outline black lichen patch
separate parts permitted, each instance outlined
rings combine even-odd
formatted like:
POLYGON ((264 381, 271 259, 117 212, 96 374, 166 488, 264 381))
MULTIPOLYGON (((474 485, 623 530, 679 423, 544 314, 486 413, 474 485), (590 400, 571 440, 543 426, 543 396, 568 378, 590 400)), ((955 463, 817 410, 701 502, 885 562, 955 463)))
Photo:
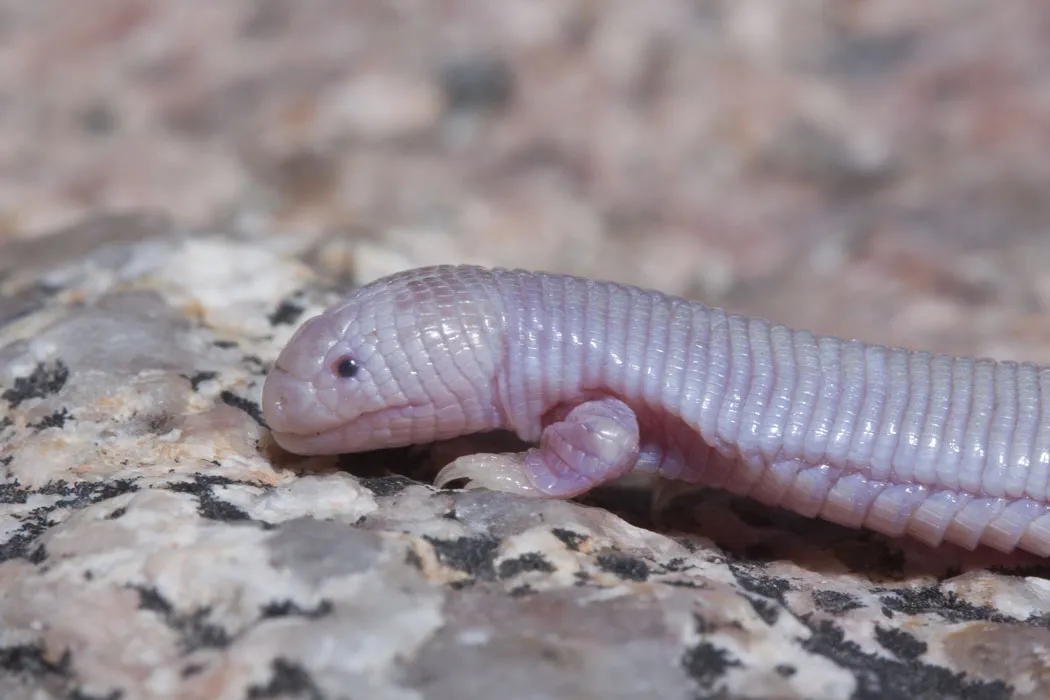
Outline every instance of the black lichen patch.
POLYGON ((261 618, 302 617, 313 619, 323 617, 331 613, 333 606, 329 600, 322 600, 315 608, 304 608, 290 600, 267 603, 261 610, 261 618))
POLYGON ((875 639, 886 649, 902 660, 912 660, 917 659, 928 650, 928 645, 904 630, 891 628, 884 628, 875 626, 875 639))
POLYGON ((618 553, 599 555, 596 561, 600 568, 625 580, 644 581, 648 579, 651 573, 650 567, 641 559, 618 553))
POLYGON ((221 401, 228 405, 241 410, 248 414, 256 423, 265 428, 270 429, 264 419, 261 407, 256 403, 243 397, 238 396, 229 391, 225 390, 220 394, 221 401))
POLYGON ((851 610, 864 607, 863 604, 850 594, 838 591, 830 590, 817 590, 812 592, 812 598, 815 605, 822 611, 835 615, 841 615, 851 610))
POLYGON ((685 559, 681 557, 675 557, 663 564, 664 571, 672 573, 678 573, 690 570, 696 568, 695 565, 687 563, 685 559))
POLYGON ((424 539, 433 547, 439 561, 445 565, 468 574, 478 579, 491 581, 495 579, 494 559, 499 545, 499 540, 489 536, 467 537, 461 537, 454 540, 441 540, 427 535, 424 539))
POLYGON ((35 430, 40 431, 50 428, 62 428, 71 415, 65 407, 64 407, 34 423, 29 423, 28 427, 35 430))
POLYGON ((46 560, 48 555, 46 549, 43 545, 37 545, 26 557, 30 563, 39 564, 46 560))
POLYGON ((79 482, 71 485, 63 480, 48 483, 39 489, 37 493, 48 495, 58 495, 64 497, 56 503, 54 507, 79 508, 101 502, 128 493, 136 492, 140 489, 134 481, 127 479, 119 479, 114 481, 104 482, 79 482))
POLYGON ((775 602, 759 596, 750 595, 743 596, 748 600, 756 614, 769 626, 773 626, 777 621, 783 608, 775 602))
POLYGON ((1012 696, 1012 688, 1001 681, 987 682, 967 679, 964 673, 951 671, 946 668, 924 664, 914 659, 896 660, 865 652, 856 643, 846 640, 841 629, 829 620, 815 621, 808 615, 799 619, 811 629, 811 636, 800 641, 805 650, 822 656, 850 671, 856 680, 857 686, 852 696, 853 700, 913 700, 917 698, 932 700, 999 700, 1012 696))
POLYGON ((727 650, 720 648, 708 641, 703 640, 694 646, 686 650, 681 659, 681 664, 688 676, 704 691, 711 691, 716 689, 719 681, 723 679, 729 669, 741 665, 727 650))
POLYGON ((382 498, 395 495, 403 491, 414 483, 413 481, 403 476, 395 475, 390 476, 361 478, 360 481, 361 485, 368 489, 374 496, 382 498))
POLYGON ((208 622, 206 618, 210 615, 210 608, 205 607, 188 614, 181 614, 154 588, 137 586, 133 588, 139 593, 139 608, 153 612, 159 615, 168 627, 179 635, 181 646, 186 653, 203 648, 222 648, 228 646, 231 640, 229 635, 222 627, 208 622))
POLYGON ((43 398, 56 393, 63 388, 69 377, 69 368, 60 360, 50 366, 44 363, 39 363, 28 377, 21 377, 16 379, 13 387, 3 392, 0 397, 7 401, 13 408, 19 406, 22 402, 35 398, 43 398))
POLYGON ((213 380, 218 377, 218 373, 214 371, 200 371, 185 377, 190 382, 192 390, 198 391, 201 385, 205 382, 213 380))
POLYGON ((14 424, 13 420, 8 416, 0 417, 0 432, 1 432, 14 424))
POLYGON ((291 301, 283 300, 278 306, 267 318, 269 322, 272 326, 283 325, 292 325, 299 319, 305 309, 304 307, 291 301))
POLYGON ((117 480, 109 482, 81 482, 71 485, 64 481, 51 482, 36 490, 20 490, 20 494, 16 492, 17 484, 0 487, 0 502, 25 503, 29 494, 57 495, 62 497, 51 505, 33 509, 22 521, 18 531, 5 542, 0 545, 0 562, 19 557, 25 558, 31 561, 40 555, 32 545, 37 537, 49 527, 51 513, 59 509, 77 509, 113 498, 126 493, 137 491, 138 487, 132 480, 117 480))
POLYGON ((1028 625, 1034 627, 1050 629, 1050 613, 1033 614, 1023 620, 1028 625))
POLYGON ((785 604, 784 593, 791 589, 791 585, 787 580, 767 575, 750 570, 746 567, 727 562, 728 567, 739 585, 745 590, 776 601, 781 604, 785 604))
POLYGON ((208 519, 227 522, 238 521, 251 521, 250 516, 242 509, 215 496, 213 486, 224 486, 239 483, 229 478, 211 475, 205 475, 197 473, 193 475, 193 481, 171 483, 166 486, 170 490, 179 493, 186 493, 196 496, 199 502, 198 511, 200 516, 208 519))
POLYGON ((181 632, 183 648, 188 651, 203 648, 221 648, 227 646, 230 642, 229 634, 221 627, 208 622, 206 618, 210 615, 210 609, 206 608, 197 611, 188 616, 180 616, 170 619, 169 623, 181 632))
POLYGON ((746 592, 745 597, 751 605, 755 612, 766 624, 771 625, 775 624, 779 617, 781 612, 787 608, 784 594, 791 589, 790 583, 783 579, 762 574, 753 570, 758 567, 748 567, 726 561, 726 565, 734 576, 738 584, 746 592))
POLYGON ((127 507, 120 507, 113 510, 106 518, 112 520, 121 518, 125 515, 127 511, 127 507))
POLYGON ((269 365, 262 360, 258 355, 252 354, 245 354, 242 359, 245 364, 254 366, 248 370, 256 374, 265 374, 269 369, 269 365))
POLYGON ((55 504, 54 508, 81 508, 113 499, 126 493, 132 493, 139 490, 139 485, 128 479, 120 479, 109 482, 80 482, 70 485, 63 481, 47 483, 36 492, 48 495, 60 495, 64 498, 55 504))
POLYGON ((536 571, 548 573, 555 571, 555 567, 540 553, 532 552, 527 553, 515 558, 506 560, 500 563, 498 572, 499 578, 504 579, 513 577, 523 572, 530 571, 536 571))
POLYGON ((298 664, 283 658, 277 658, 272 661, 271 665, 272 675, 270 681, 264 686, 253 685, 248 690, 247 697, 251 700, 259 700, 268 698, 289 697, 304 697, 310 700, 321 700, 325 697, 306 669, 298 664))
POLYGON ((7 674, 18 675, 39 680, 48 676, 68 679, 71 675, 71 657, 68 650, 55 662, 49 660, 43 648, 34 644, 25 644, 16 646, 0 648, 0 668, 7 674))
POLYGON ((140 587, 136 589, 139 594, 139 608, 159 613, 165 617, 174 613, 174 609, 171 605, 156 589, 145 587, 140 587))
POLYGON ((886 591, 880 598, 884 608, 909 615, 936 614, 951 622, 979 621, 1002 622, 1017 622, 1014 618, 1004 615, 988 605, 978 606, 961 599, 953 592, 946 592, 935 586, 916 589, 903 588, 886 591))
POLYGON ((51 510, 44 508, 38 508, 31 512, 29 518, 23 522, 18 531, 0 546, 0 563, 19 557, 28 559, 30 547, 37 537, 48 528, 47 517, 51 510))
POLYGON ((553 528, 550 532, 567 546, 566 547, 573 551, 580 551, 580 545, 587 540, 587 536, 562 528, 553 528))
POLYGON ((22 504, 26 503, 31 491, 22 488, 20 482, 15 480, 8 483, 0 484, 0 503, 7 504, 22 504))
POLYGON ((6 466, 10 465, 13 460, 13 456, 10 455, 5 457, 0 458, 0 466, 6 466))

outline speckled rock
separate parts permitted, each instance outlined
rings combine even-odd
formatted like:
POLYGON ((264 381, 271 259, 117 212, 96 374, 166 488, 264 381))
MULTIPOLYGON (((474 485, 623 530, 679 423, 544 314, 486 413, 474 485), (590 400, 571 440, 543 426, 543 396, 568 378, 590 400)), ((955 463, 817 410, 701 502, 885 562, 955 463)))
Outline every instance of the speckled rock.
POLYGON ((180 227, 161 216, 130 214, 95 219, 48 236, 0 247, 0 696, 14 700, 49 698, 638 698, 1041 698, 1050 694, 1050 568, 1034 557, 925 546, 810 521, 718 493, 681 496, 654 520, 645 489, 627 482, 589 495, 582 502, 538 501, 483 491, 436 490, 427 480, 450 454, 470 447, 470 440, 354 457, 301 459, 280 451, 270 439, 257 405, 264 373, 299 321, 332 300, 339 277, 367 278, 368 254, 349 241, 349 263, 338 277, 314 273, 317 247, 259 233, 248 238, 180 227))

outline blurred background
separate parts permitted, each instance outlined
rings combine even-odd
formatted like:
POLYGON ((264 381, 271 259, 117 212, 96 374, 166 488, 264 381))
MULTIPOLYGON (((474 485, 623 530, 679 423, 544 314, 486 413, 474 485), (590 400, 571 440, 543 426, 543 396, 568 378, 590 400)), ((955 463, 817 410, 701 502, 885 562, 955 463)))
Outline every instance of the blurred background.
POLYGON ((572 272, 650 286, 799 327, 886 343, 1050 363, 1050 4, 1039 0, 644 0, 91 0, 0 0, 0 240, 40 236, 105 212, 156 210, 187 226, 259 240, 313 260, 323 272, 364 281, 404 267, 441 262, 468 262, 572 272))

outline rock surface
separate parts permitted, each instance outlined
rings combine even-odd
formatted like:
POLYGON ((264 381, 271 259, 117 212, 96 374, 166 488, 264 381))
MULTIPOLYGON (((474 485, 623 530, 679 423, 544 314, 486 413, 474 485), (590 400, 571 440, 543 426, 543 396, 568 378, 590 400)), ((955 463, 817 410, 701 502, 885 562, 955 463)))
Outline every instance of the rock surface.
POLYGON ((625 484, 570 503, 538 503, 500 494, 435 490, 427 484, 441 463, 476 441, 339 459, 298 459, 276 449, 260 421, 259 390, 268 367, 297 324, 350 286, 410 266, 449 261, 545 268, 639 283, 801 327, 884 343, 1050 363, 1050 18, 1043 0, 988 3, 798 0, 353 1, 0 0, 0 699, 597 697, 885 699, 1050 697, 1050 566, 1031 557, 927 547, 790 516, 716 493, 678 501, 654 523, 645 490, 625 484))
POLYGON ((296 458, 275 447, 260 420, 259 395, 265 372, 298 323, 334 298, 325 283, 274 240, 244 240, 178 227, 153 215, 102 218, 25 244, 1 248, 5 310, 0 331, 0 670, 0 695, 6 698, 344 698, 575 697, 976 698, 1043 697, 1050 689, 1043 656, 1050 641, 1050 569, 1036 558, 923 547, 790 516, 719 494, 676 501, 661 524, 652 523, 644 492, 626 485, 590 494, 584 503, 540 502, 486 491, 436 491, 426 480, 457 445, 344 458, 296 458))

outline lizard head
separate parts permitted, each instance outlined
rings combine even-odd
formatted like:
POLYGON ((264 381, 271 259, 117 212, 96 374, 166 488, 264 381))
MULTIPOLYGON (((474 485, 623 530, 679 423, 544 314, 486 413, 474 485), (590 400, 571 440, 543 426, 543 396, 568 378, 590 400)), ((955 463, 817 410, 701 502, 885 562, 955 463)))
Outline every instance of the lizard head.
POLYGON ((499 329, 500 310, 492 294, 489 273, 481 268, 439 266, 412 270, 385 277, 360 288, 339 303, 302 324, 282 350, 264 384, 262 399, 264 416, 280 446, 297 454, 337 454, 422 443, 498 427, 499 419, 494 392, 500 354, 499 329))

